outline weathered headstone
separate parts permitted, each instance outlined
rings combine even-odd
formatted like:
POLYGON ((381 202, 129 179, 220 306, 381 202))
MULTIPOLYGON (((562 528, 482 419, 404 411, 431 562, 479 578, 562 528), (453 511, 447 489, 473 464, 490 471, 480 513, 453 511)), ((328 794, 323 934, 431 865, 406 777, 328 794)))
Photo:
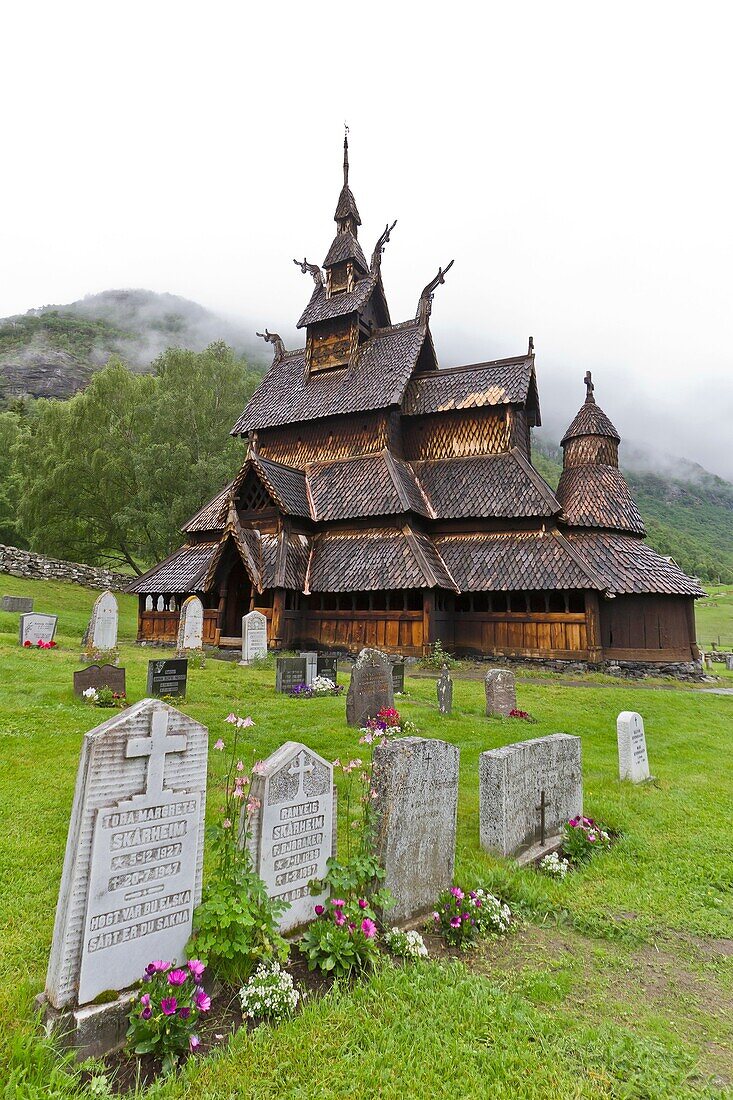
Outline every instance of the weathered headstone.
POLYGON ((316 672, 317 676, 326 678, 331 680, 335 685, 337 682, 338 658, 336 656, 326 655, 317 657, 317 665, 316 672))
POLYGON ((516 709, 516 690, 515 675, 511 670, 501 669, 490 669, 485 676, 486 716, 498 716, 507 717, 513 709, 516 709))
POLYGON ((101 651, 108 651, 116 648, 117 644, 118 620, 118 607, 116 598, 111 591, 105 591, 98 596, 94 604, 88 626, 84 636, 84 644, 92 650, 101 651))
POLYGON ((148 661, 147 694, 154 696, 186 696, 188 661, 185 657, 165 660, 152 660, 148 661))
POLYGON ((347 723, 351 726, 363 727, 368 718, 375 718, 381 708, 394 706, 394 695, 391 662, 385 654, 376 649, 364 648, 360 653, 352 668, 346 704, 347 723))
POLYGON ((0 609, 4 611, 24 613, 29 613, 33 611, 33 598, 27 597, 20 597, 8 595, 3 595, 0 609))
POLYGON ((90 688, 97 690, 107 687, 112 691, 121 694, 126 694, 125 677, 125 669, 109 664, 99 665, 93 664, 85 669, 74 673, 73 677, 74 693, 77 697, 81 697, 84 691, 90 688))
POLYGON ((249 818, 250 836, 248 841, 256 870, 265 882, 269 897, 287 900, 290 906, 280 919, 281 930, 286 931, 314 919, 314 905, 328 902, 328 891, 313 897, 307 887, 310 880, 323 878, 327 871, 326 862, 335 851, 335 827, 333 765, 302 744, 288 741, 266 759, 252 778, 250 793, 261 804, 249 818))
POLYGON ((243 617, 242 624, 242 663, 247 664, 256 659, 266 657, 268 644, 267 627, 267 617, 259 611, 252 611, 243 617))
POLYGON ((458 793, 459 749, 443 741, 413 737, 394 739, 375 748, 373 760, 373 778, 376 850, 386 874, 383 884, 396 898, 396 906, 388 911, 390 921, 404 920, 434 904, 438 894, 453 883, 458 793))
POLYGON ((24 646, 28 641, 32 645, 37 645, 38 641, 49 642, 54 640, 58 618, 57 616, 37 613, 30 613, 20 615, 19 628, 19 643, 24 646))
POLYGON ((479 759, 479 797, 480 841, 483 848, 504 856, 531 855, 544 830, 546 842, 557 838, 566 822, 582 812, 582 786, 581 741, 579 737, 558 733, 549 736, 512 744, 481 753, 479 759))
POLYGON ((148 594, 145 598, 145 611, 149 612, 153 611, 153 600, 152 595, 148 594))
POLYGON ((193 594, 185 600, 181 607, 177 645, 178 651, 194 650, 199 652, 203 647, 204 608, 201 600, 193 594))
POLYGON ((452 712, 453 690, 453 682, 448 670, 447 666, 443 666, 440 678, 437 682, 437 687, 438 709, 441 714, 449 714, 452 712))
POLYGON ((651 779, 646 746, 644 726, 642 717, 637 712, 621 712, 617 719, 617 735, 619 766, 619 776, 621 780, 629 780, 634 783, 641 783, 651 779))
POLYGON ((726 655, 726 671, 733 671, 733 655, 726 655))
POLYGON ((76 784, 46 984, 46 998, 55 1009, 86 1005, 104 992, 125 990, 140 978, 147 963, 156 958, 182 961, 192 926, 192 914, 201 897, 208 734, 206 728, 160 701, 146 699, 85 734, 76 784))
POLYGON ((156 605, 156 611, 160 612, 164 611, 166 606, 164 597, 161 595, 159 595, 156 605))
POLYGON ((404 694, 405 669, 404 658, 392 659, 392 668, 391 666, 393 689, 394 694, 404 694))
POLYGON ((305 683, 306 669, 306 662, 304 658, 288 658, 278 657, 276 661, 276 692, 289 694, 296 685, 305 683))
POLYGON ((299 656, 306 661, 306 669, 305 682, 309 687, 317 674, 317 666, 318 656, 316 651, 300 651, 299 656))

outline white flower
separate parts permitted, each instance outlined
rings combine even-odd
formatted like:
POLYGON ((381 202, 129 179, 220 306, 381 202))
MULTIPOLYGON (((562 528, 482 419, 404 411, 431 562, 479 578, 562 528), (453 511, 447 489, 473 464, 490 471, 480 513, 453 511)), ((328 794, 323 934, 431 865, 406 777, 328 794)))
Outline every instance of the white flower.
POLYGON ((560 857, 557 853, 550 853, 542 858, 539 864, 539 870, 549 876, 560 880, 564 879, 568 872, 570 865, 568 860, 560 857))
POLYGON ((98 695, 97 690, 93 687, 89 687, 83 691, 82 696, 97 703, 98 700, 98 695))
POLYGON ((296 1007, 301 996, 300 992, 294 988, 292 976, 283 970, 277 962, 261 964, 245 986, 240 989, 240 999, 245 1017, 252 1018, 258 1017, 278 1021, 292 1014, 296 1007))
POLYGON ((405 932, 394 926, 390 931, 386 931, 383 935, 384 943, 393 954, 406 958, 414 958, 427 957, 428 951, 421 934, 414 930, 405 932))

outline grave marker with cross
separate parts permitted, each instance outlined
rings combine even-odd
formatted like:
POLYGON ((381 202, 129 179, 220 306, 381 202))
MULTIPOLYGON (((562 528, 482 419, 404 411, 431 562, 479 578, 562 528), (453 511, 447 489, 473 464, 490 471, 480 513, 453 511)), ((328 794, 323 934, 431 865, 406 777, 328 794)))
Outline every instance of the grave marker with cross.
POLYGON ((146 791, 148 795, 161 794, 163 790, 165 758, 168 753, 185 751, 187 743, 186 735, 168 736, 169 713, 163 709, 153 712, 151 724, 151 735, 147 737, 134 737, 127 742, 126 757, 131 758, 147 756, 148 760, 146 783, 146 791))
POLYGON ((314 770, 314 764, 305 764, 305 753, 301 751, 298 755, 292 762, 288 770, 288 775, 298 775, 298 796, 303 790, 303 781, 306 774, 311 774, 314 770))

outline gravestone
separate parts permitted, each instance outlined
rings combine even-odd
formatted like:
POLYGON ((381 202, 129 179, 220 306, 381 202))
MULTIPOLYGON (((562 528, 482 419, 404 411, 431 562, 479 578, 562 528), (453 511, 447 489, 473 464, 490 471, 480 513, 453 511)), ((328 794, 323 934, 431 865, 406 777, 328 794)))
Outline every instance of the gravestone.
POLYGON ((73 673, 74 694, 78 697, 83 697, 83 692, 91 687, 97 690, 105 687, 119 694, 126 694, 125 679, 125 669, 109 664, 99 665, 93 664, 83 670, 73 673))
POLYGON ((183 602, 181 608, 177 644, 178 651, 194 650, 198 651, 203 649, 204 608, 200 599, 193 594, 183 602))
POLYGON ((521 855, 521 862, 527 862, 537 854, 559 847, 558 839, 566 822, 582 812, 582 786, 581 741, 579 737, 558 733, 549 736, 512 744, 481 753, 479 759, 480 801, 479 805, 480 839, 482 848, 506 856, 521 855), (543 831, 546 844, 539 844, 543 831))
POLYGON ((733 671, 733 655, 726 655, 726 671, 733 671))
POLYGON ((305 683, 306 669, 306 662, 304 658, 288 658, 278 657, 276 661, 276 692, 289 694, 296 685, 305 683))
POLYGON ((54 640, 58 618, 57 616, 37 613, 30 613, 20 615, 19 626, 19 642, 23 646, 27 641, 36 646, 39 641, 48 642, 54 640))
POLYGON ((374 749, 372 789, 377 794, 374 801, 376 850, 386 875, 382 885, 390 890, 396 899, 396 906, 388 911, 390 922, 402 921, 434 904, 439 893, 453 884, 458 793, 459 749, 443 741, 413 737, 391 740, 374 749))
POLYGON ((511 670, 501 669, 492 669, 487 672, 485 679, 486 715, 490 717, 495 716, 507 717, 513 709, 516 709, 516 692, 515 675, 511 670))
POLYGON ((404 658, 393 659, 391 668, 392 674, 393 694, 404 694, 405 669, 404 658))
POLYGON ((148 665, 148 673, 146 690, 148 695, 157 696, 186 696, 188 661, 185 657, 165 660, 149 660, 148 665))
POLYGON ((145 598, 145 611, 149 612, 153 611, 153 600, 152 595, 148 594, 145 598))
MULTIPOLYGON (((250 793, 261 804, 249 818, 250 835, 248 841, 256 870, 265 883, 269 897, 286 900, 290 906, 280 918, 280 930, 287 931, 314 919, 314 905, 328 903, 329 890, 313 897, 307 887, 310 880, 323 878, 327 871, 326 861, 335 853, 336 816, 334 806, 333 765, 302 744, 288 741, 266 759, 252 778, 250 793)), ((244 809, 240 828, 244 827, 244 809)))
POLYGON ((118 607, 116 599, 111 591, 105 591, 97 597, 93 607, 91 617, 82 642, 92 650, 103 651, 108 651, 116 648, 118 627, 118 607))
POLYGON ((29 613, 33 611, 33 598, 27 597, 18 597, 5 594, 2 598, 2 603, 0 609, 4 611, 24 613, 29 613))
POLYGON ((621 712, 617 719, 617 735, 619 766, 619 776, 621 780, 629 780, 634 783, 641 783, 651 779, 650 775, 643 720, 637 712, 621 712))
POLYGON ((165 601, 163 596, 159 594, 156 606, 156 611, 161 612, 165 610, 165 601))
POLYGON ((452 712, 453 690, 453 682, 448 670, 447 666, 443 666, 442 672, 437 684, 438 709, 441 714, 449 714, 452 712))
POLYGON ((317 676, 326 678, 332 681, 335 686, 337 682, 338 658, 335 656, 327 655, 317 657, 317 665, 316 672, 317 676))
POLYGON ((313 680, 317 674, 317 666, 318 656, 316 651, 300 651, 299 656, 306 661, 306 669, 305 682, 308 686, 312 685, 313 680))
POLYGON ((375 649, 366 648, 361 651, 352 668, 346 704, 347 723, 351 726, 363 727, 368 718, 375 718, 381 708, 394 706, 394 695, 391 662, 385 654, 375 649))
POLYGON ((243 617, 242 624, 242 664, 247 664, 256 659, 266 657, 268 645, 267 626, 267 617, 259 611, 252 611, 243 617))
MULTIPOLYGON (((65 1023, 82 1038, 89 1015, 107 1015, 119 1032, 120 1004, 90 1005, 101 993, 126 990, 141 977, 145 966, 153 959, 184 961, 194 910, 201 897, 208 740, 206 728, 161 701, 146 699, 89 731, 84 737, 70 822, 46 984, 46 1001, 57 1010, 69 1010, 65 1023)), ((111 1048, 102 1035, 105 1024, 97 1021, 94 1037, 98 1053, 111 1048)))

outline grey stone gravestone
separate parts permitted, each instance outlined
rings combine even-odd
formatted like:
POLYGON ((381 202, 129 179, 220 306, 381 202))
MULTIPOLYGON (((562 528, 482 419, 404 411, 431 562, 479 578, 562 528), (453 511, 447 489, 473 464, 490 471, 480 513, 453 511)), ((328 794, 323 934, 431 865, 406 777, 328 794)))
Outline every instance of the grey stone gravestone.
POLYGON ((317 666, 318 656, 316 651, 300 651, 299 656, 305 660, 306 664, 306 671, 305 682, 308 686, 312 685, 313 680, 317 674, 317 666))
POLYGON ((393 694, 404 694, 405 670, 404 659, 400 657, 392 660, 392 672, 393 694))
POLYGON ((182 961, 192 926, 192 914, 201 897, 208 737, 206 728, 160 701, 146 699, 89 731, 84 738, 75 791, 46 984, 46 1000, 56 1009, 86 1005, 104 991, 126 989, 139 979, 147 963, 156 958, 182 961))
POLYGON ((149 612, 153 611, 153 600, 152 595, 148 594, 145 599, 145 611, 149 612))
POLYGON ((549 843, 555 840, 568 820, 582 813, 581 741, 579 737, 558 733, 549 736, 512 744, 481 753, 479 759, 480 802, 479 809, 481 847, 504 856, 523 854, 528 859, 533 857, 535 845, 539 839, 543 821, 547 843, 540 848, 546 852, 559 845, 549 843))
POLYGON ((452 712, 453 690, 453 682, 448 670, 447 666, 444 666, 440 677, 437 683, 437 687, 438 709, 441 714, 449 714, 452 712))
POLYGON ((512 709, 516 709, 516 692, 515 675, 511 670, 501 669, 490 669, 485 676, 486 716, 500 716, 507 717, 512 709))
POLYGON ((346 704, 347 723, 351 726, 363 727, 368 718, 375 718, 382 707, 394 707, 394 696, 391 662, 385 654, 376 649, 364 648, 360 653, 352 668, 346 704))
POLYGON ((251 794, 261 804, 249 820, 250 835, 248 840, 255 868, 265 883, 269 897, 286 900, 290 905, 280 919, 280 930, 286 931, 314 919, 314 905, 328 903, 328 890, 316 896, 310 894, 308 882, 326 876, 326 862, 335 852, 335 815, 332 765, 307 747, 299 743, 287 742, 263 762, 258 773, 252 777, 251 794))
POLYGON ((726 655, 726 671, 733 671, 733 655, 726 655))
POLYGON ((36 613, 30 613, 20 615, 19 628, 19 642, 23 646, 27 641, 36 646, 39 641, 49 642, 54 639, 58 620, 58 616, 36 613))
POLYGON ((2 604, 0 609, 4 611, 24 613, 29 613, 33 611, 33 598, 27 597, 18 597, 5 594, 2 598, 2 604))
POLYGON ((396 898, 396 906, 387 913, 391 922, 404 920, 434 904, 438 894, 452 884, 455 852, 459 764, 459 748, 444 741, 410 737, 392 740, 375 748, 373 760, 373 789, 375 793, 376 849, 386 874, 383 884, 396 898))
POLYGON ((155 696, 186 696, 188 661, 185 657, 165 660, 152 660, 148 661, 147 694, 155 696))
POLYGON ((289 693, 295 685, 305 683, 306 669, 306 662, 304 658, 286 658, 278 657, 276 661, 276 693, 289 693))
POLYGON ((647 752, 643 719, 637 712, 621 712, 617 719, 617 737, 619 764, 619 776, 621 780, 629 780, 634 783, 641 783, 651 779, 650 773, 647 752))
POLYGON ((242 624, 242 664, 248 664, 256 659, 266 657, 268 645, 267 620, 265 615, 257 611, 252 611, 243 617, 242 624))
POLYGON ((156 606, 156 610, 159 612, 165 611, 166 607, 165 600, 163 596, 159 595, 156 606))
POLYGON ((108 651, 116 648, 118 628, 118 607, 116 598, 111 591, 105 591, 99 595, 95 601, 89 623, 83 639, 83 644, 97 651, 108 651))
POLYGON ((125 669, 109 664, 100 665, 94 664, 73 674, 74 695, 81 697, 84 691, 91 687, 97 690, 107 687, 115 693, 126 694, 125 679, 125 669))
POLYGON ((337 683, 338 657, 325 654, 325 656, 318 656, 316 672, 317 676, 329 679, 335 684, 337 683))
POLYGON ((177 641, 177 649, 182 652, 188 650, 200 651, 203 647, 204 609, 201 600, 193 594, 183 602, 181 608, 177 641))

